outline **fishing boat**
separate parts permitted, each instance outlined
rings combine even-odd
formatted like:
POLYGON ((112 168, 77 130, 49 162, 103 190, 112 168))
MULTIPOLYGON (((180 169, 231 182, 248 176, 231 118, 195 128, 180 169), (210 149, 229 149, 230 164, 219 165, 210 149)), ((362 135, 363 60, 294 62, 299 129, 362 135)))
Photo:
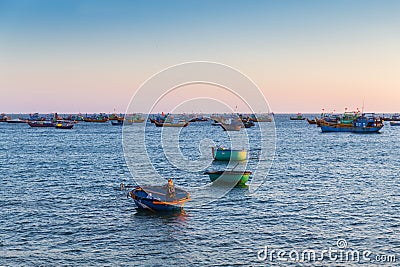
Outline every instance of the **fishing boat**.
POLYGON ((400 121, 390 121, 390 125, 393 126, 400 126, 400 121))
POLYGON ((175 197, 171 199, 168 195, 166 186, 136 186, 129 194, 134 201, 136 205, 139 209, 152 211, 155 212, 167 212, 181 210, 183 207, 184 203, 190 200, 190 194, 184 190, 175 188, 175 197))
POLYGON ((317 122, 315 119, 308 119, 307 117, 307 121, 310 125, 314 125, 318 123, 317 122))
POLYGON ((171 121, 167 121, 167 120, 163 122, 154 121, 154 123, 156 126, 157 127, 187 127, 189 124, 189 122, 181 120, 175 121, 176 120, 171 121))
POLYGON ((108 118, 93 118, 85 117, 83 120, 86 122, 102 123, 104 123, 108 121, 108 118))
POLYGON ((55 123, 55 128, 60 129, 72 129, 74 127, 74 123, 70 122, 62 121, 57 121, 56 125, 55 123))
POLYGON ((125 120, 124 123, 125 125, 130 124, 128 125, 135 123, 143 123, 145 120, 142 115, 143 114, 129 114, 125 116, 125 120))
POLYGON ((397 114, 393 114, 391 117, 385 116, 385 114, 383 114, 383 116, 381 118, 382 120, 387 121, 400 121, 400 114, 396 113, 397 114))
POLYGON ((215 121, 215 123, 219 123, 219 127, 220 125, 222 127, 224 131, 240 131, 243 126, 244 128, 244 126, 240 117, 236 114, 224 114, 222 115, 213 115, 212 114, 211 119, 215 121))
POLYGON ((323 121, 321 124, 321 128, 322 132, 342 132, 365 133, 377 133, 384 126, 380 118, 375 117, 371 112, 370 114, 364 114, 360 116, 355 119, 350 123, 343 123, 339 121, 337 122, 329 122, 323 121))
POLYGON ((50 121, 28 121, 28 125, 32 127, 39 127, 44 128, 55 127, 56 124, 54 122, 50 121))
POLYGON ((249 120, 253 121, 254 122, 272 122, 273 120, 272 115, 267 113, 265 114, 261 114, 255 115, 257 114, 252 114, 249 116, 249 120))
POLYGON ((236 182, 236 186, 241 186, 245 185, 249 178, 252 173, 253 172, 247 171, 208 171, 203 174, 209 175, 210 181, 214 182, 218 180, 219 183, 222 183, 231 184, 236 182))
POLYGON ((99 113, 101 114, 95 114, 91 116, 87 116, 82 119, 86 122, 103 123, 107 122, 109 120, 108 116, 104 113, 99 113))
POLYGON ((301 115, 303 114, 299 113, 295 116, 297 117, 290 117, 290 120, 297 120, 295 121, 301 120, 305 120, 306 118, 301 115))
POLYGON ((228 119, 223 119, 217 120, 220 122, 220 126, 222 127, 224 131, 240 131, 241 128, 244 127, 244 126, 241 120, 237 118, 226 118, 228 119))
POLYGON ((20 118, 14 119, 8 118, 5 122, 14 124, 21 123, 25 123, 28 121, 20 118))
POLYGON ((246 160, 247 156, 247 150, 241 149, 243 150, 226 149, 228 148, 220 147, 216 147, 218 148, 212 147, 212 153, 214 160, 223 161, 241 161, 246 160))
POLYGON ((8 118, 5 113, 2 113, 0 116, 0 122, 5 122, 9 119, 8 118))

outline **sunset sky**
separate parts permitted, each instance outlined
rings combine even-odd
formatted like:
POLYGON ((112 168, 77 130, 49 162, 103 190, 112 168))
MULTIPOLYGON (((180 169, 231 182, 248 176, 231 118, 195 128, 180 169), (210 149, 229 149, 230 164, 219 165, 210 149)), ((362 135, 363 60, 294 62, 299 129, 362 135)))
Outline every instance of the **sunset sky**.
MULTIPOLYGON (((272 110, 277 113, 319 113, 321 109, 343 111, 345 107, 355 109, 365 103, 365 110, 376 112, 400 112, 400 0, 364 1, 277 1, 167 1, 98 1, 51 0, 47 1, 0 0, 0 113, 58 112, 63 113, 92 112, 124 112, 133 94, 146 79, 169 66, 189 61, 209 61, 223 63, 239 70, 253 80, 263 92, 272 110)), ((169 108, 171 102, 158 105, 160 110, 169 108)), ((227 97, 228 104, 235 106, 240 104, 227 97)), ((182 101, 174 99, 177 105, 182 101)))

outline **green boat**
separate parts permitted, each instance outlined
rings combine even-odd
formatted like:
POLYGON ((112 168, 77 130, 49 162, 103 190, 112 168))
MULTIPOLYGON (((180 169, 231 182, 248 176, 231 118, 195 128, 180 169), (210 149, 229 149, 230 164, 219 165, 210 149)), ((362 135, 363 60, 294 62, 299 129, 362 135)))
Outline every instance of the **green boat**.
POLYGON ((249 179, 249 175, 250 176, 252 172, 248 171, 211 171, 203 173, 209 175, 210 180, 213 182, 219 179, 218 182, 221 183, 229 183, 236 182, 236 186, 244 186, 249 179), (221 178, 221 179, 218 178, 222 177, 221 178))
POLYGON ((241 161, 246 160, 247 156, 247 151, 243 149, 242 150, 238 150, 228 149, 221 147, 217 147, 219 148, 212 147, 212 153, 214 160, 225 161, 241 161))

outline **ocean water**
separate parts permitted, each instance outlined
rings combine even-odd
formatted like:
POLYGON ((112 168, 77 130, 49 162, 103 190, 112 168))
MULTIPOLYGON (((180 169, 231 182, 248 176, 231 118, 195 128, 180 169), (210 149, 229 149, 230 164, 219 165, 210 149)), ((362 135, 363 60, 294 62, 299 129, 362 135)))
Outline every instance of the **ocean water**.
MULTIPOLYGON (((71 130, 29 128, 29 125, 0 123, 0 181, 1 191, 0 206, 0 265, 9 266, 206 266, 316 266, 395 266, 400 262, 400 127, 385 125, 380 134, 321 133, 319 129, 302 121, 289 121, 289 115, 276 115, 276 153, 269 171, 268 167, 260 170, 268 174, 266 180, 255 194, 250 194, 249 188, 235 188, 219 199, 200 206, 189 206, 180 214, 150 214, 137 211, 132 200, 126 197, 128 190, 120 190, 119 183, 135 184, 123 155, 121 128, 107 124, 79 123, 71 130), (316 259, 300 257, 305 249, 316 252, 316 259), (350 252, 361 257, 345 257, 350 252)), ((193 123, 182 131, 179 142, 182 153, 191 160, 202 158, 199 148, 199 139, 208 138, 229 145, 223 130, 206 123, 193 123)), ((162 155, 162 146, 156 142, 149 144, 149 153, 156 170, 166 176, 174 178, 176 184, 188 188, 208 184, 208 178, 200 170, 188 174, 168 165, 162 155)), ((151 127, 148 133, 157 137, 159 129, 151 127)), ((257 134, 253 133, 252 147, 257 147, 257 134)), ((214 165, 209 168, 220 168, 225 166, 214 165)), ((140 169, 140 163, 132 168, 140 169)), ((254 168, 250 161, 248 168, 254 168)))

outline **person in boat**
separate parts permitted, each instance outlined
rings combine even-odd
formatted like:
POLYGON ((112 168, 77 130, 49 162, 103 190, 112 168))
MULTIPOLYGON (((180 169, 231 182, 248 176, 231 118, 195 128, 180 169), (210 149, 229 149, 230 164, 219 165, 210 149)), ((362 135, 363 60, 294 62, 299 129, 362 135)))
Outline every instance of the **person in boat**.
POLYGON ((175 197, 176 196, 175 191, 175 187, 173 182, 172 179, 168 179, 167 190, 167 200, 173 200, 175 197))

